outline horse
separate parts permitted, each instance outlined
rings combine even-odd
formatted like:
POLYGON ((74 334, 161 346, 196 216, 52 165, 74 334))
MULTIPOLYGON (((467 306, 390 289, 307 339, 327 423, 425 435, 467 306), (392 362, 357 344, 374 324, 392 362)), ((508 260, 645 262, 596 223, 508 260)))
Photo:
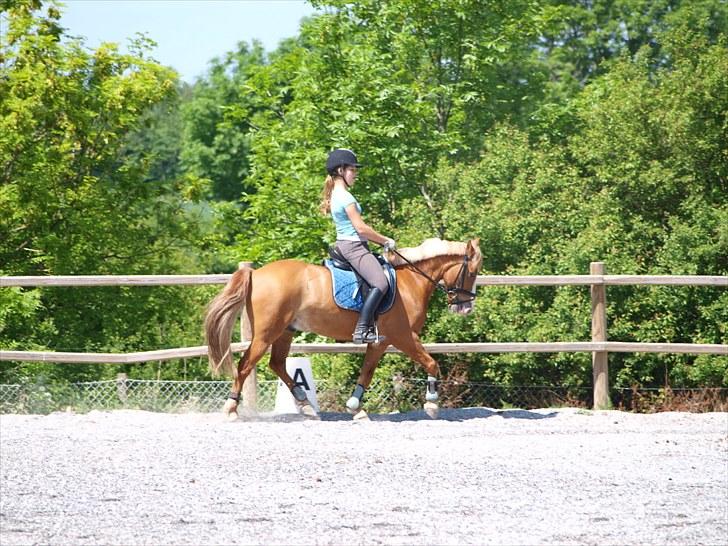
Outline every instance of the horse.
MULTIPOLYGON (((270 347, 270 367, 290 390, 301 413, 312 418, 318 417, 301 386, 296 384, 286 371, 285 363, 296 331, 313 332, 340 341, 350 340, 358 316, 357 312, 339 308, 333 298, 331 273, 326 267, 291 259, 272 261, 258 269, 243 267, 234 273, 225 287, 209 304, 205 318, 205 330, 211 371, 215 376, 224 368, 229 368, 233 376, 232 390, 222 410, 228 418, 235 419, 243 383, 270 347), (244 309, 249 320, 251 339, 235 368, 231 352, 231 333, 237 317, 244 309)), ((372 379, 376 366, 388 347, 392 345, 421 366, 428 375, 425 408, 432 417, 437 417, 439 365, 425 350, 419 336, 425 322, 428 303, 436 289, 446 292, 449 311, 460 314, 470 314, 475 297, 474 285, 482 263, 479 239, 457 242, 429 238, 419 246, 386 253, 385 257, 396 271, 396 294, 392 308, 378 317, 379 333, 385 337, 378 343, 368 344, 355 389, 347 404, 348 411, 353 414, 360 408, 362 398, 372 379)))

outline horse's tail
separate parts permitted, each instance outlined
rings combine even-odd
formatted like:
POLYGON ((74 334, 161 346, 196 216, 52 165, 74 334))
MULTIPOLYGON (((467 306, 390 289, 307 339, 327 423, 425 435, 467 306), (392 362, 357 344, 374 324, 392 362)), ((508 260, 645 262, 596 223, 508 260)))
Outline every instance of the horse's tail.
POLYGON ((234 273, 226 286, 213 300, 208 307, 205 319, 205 331, 208 348, 209 365, 213 375, 218 375, 223 367, 230 369, 234 378, 236 371, 233 367, 231 348, 231 338, 232 330, 238 315, 248 300, 251 284, 251 278, 253 270, 249 267, 242 267, 234 273))

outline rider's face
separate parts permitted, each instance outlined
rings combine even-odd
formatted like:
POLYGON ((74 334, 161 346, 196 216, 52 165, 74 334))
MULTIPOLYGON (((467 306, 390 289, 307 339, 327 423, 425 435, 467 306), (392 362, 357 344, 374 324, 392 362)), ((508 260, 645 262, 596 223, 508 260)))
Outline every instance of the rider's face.
POLYGON ((342 175, 348 187, 352 187, 358 175, 358 171, 357 167, 351 166, 347 166, 343 168, 343 173, 342 175))

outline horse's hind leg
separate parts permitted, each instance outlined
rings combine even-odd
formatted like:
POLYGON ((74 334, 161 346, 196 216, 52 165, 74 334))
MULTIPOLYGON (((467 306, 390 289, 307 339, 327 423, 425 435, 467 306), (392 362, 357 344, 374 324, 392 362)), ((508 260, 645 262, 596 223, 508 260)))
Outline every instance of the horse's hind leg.
POLYGON ((412 332, 411 335, 402 339, 392 340, 393 345, 423 367, 428 375, 426 395, 426 401, 424 408, 428 415, 433 418, 438 417, 439 409, 436 403, 439 398, 437 387, 437 380, 440 375, 440 371, 439 366, 432 356, 427 353, 422 344, 417 333, 412 332))
POLYGON ((268 347, 267 343, 260 341, 254 337, 251 341, 249 346, 240 359, 237 368, 237 374, 233 381, 232 390, 230 395, 224 406, 223 411, 229 419, 233 420, 237 418, 237 408, 240 398, 240 394, 245 381, 257 364, 260 359, 265 353, 268 347))
POLYGON ((277 340, 272 344, 271 350, 270 367, 286 385, 293 395, 297 405, 303 414, 309 417, 319 417, 307 398, 305 390, 298 384, 297 386, 286 370, 286 357, 288 356, 294 333, 289 330, 285 330, 277 340))

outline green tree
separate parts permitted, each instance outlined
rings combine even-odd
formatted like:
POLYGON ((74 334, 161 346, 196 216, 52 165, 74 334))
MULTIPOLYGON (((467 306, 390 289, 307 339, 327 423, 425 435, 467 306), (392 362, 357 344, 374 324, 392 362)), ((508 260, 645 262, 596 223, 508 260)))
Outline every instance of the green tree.
MULTIPOLYGON (((43 13, 36 2, 14 4, 5 14, 7 29, 0 41, 0 261, 4 275, 119 274, 195 271, 198 224, 188 198, 190 191, 186 179, 158 180, 148 170, 153 158, 130 152, 130 136, 140 125, 148 110, 175 94, 175 73, 146 57, 153 44, 143 37, 132 41, 129 54, 121 54, 115 44, 103 44, 95 51, 85 48, 82 41, 65 37, 59 23, 60 13, 53 3, 43 13)), ((141 343, 145 349, 172 340, 199 340, 199 296, 190 291, 183 296, 172 289, 153 293, 123 289, 58 289, 38 291, 3 290, 0 337, 3 346, 65 350, 124 350, 141 343)), ((55 367, 47 373, 72 374, 79 370, 55 367)), ((3 374, 13 373, 17 368, 3 366, 3 374)), ((88 369, 85 373, 96 374, 100 371, 88 369)))
POLYGON ((266 63, 262 46, 255 41, 251 47, 241 41, 237 50, 226 54, 222 59, 218 58, 213 59, 207 75, 196 82, 190 90, 190 96, 182 105, 183 134, 181 160, 186 172, 211 180, 212 198, 216 200, 237 201, 243 193, 251 191, 254 187, 248 180, 250 168, 249 163, 249 142, 250 124, 255 111, 248 83, 251 73, 266 63))
POLYGON ((257 73, 249 82, 263 106, 254 118, 252 177, 258 189, 247 198, 249 229, 238 238, 238 247, 260 261, 285 256, 320 257, 331 226, 316 213, 326 151, 338 146, 352 147, 361 154, 366 167, 359 179, 367 216, 379 224, 392 224, 406 208, 405 199, 421 200, 436 213, 437 205, 429 198, 431 176, 441 157, 465 158, 478 152, 484 131, 498 119, 517 115, 523 106, 519 98, 531 92, 533 81, 513 77, 512 86, 504 86, 508 72, 502 65, 513 66, 514 60, 528 55, 527 45, 539 23, 539 15, 528 2, 503 3, 480 0, 398 1, 385 3, 365 0, 352 4, 344 2, 314 2, 331 10, 303 24, 299 45, 271 58, 270 65, 257 73))
POLYGON ((678 24, 687 30, 704 32, 710 43, 715 43, 728 26, 728 7, 725 2, 714 0, 685 1, 681 0, 549 0, 543 3, 544 13, 540 36, 533 44, 533 62, 544 74, 544 99, 539 102, 530 120, 528 131, 532 135, 559 141, 579 130, 579 126, 574 116, 571 99, 579 95, 585 86, 600 76, 606 74, 622 56, 631 57, 639 53, 652 72, 671 63, 670 52, 664 48, 661 34, 678 24))
MULTIPOLYGON (((580 131, 560 145, 549 140, 533 141, 526 132, 508 126, 489 133, 481 160, 470 166, 444 164, 440 168, 435 198, 445 204, 443 214, 450 238, 459 238, 473 230, 482 237, 486 271, 528 274, 585 274, 590 261, 604 260, 609 273, 725 275, 728 271, 726 139, 726 113, 728 109, 728 57, 724 37, 713 44, 708 31, 692 28, 689 20, 659 34, 661 48, 672 62, 655 70, 644 48, 632 58, 623 56, 608 72, 588 85, 571 106, 580 131)), ((589 339, 588 295, 584 289, 488 289, 482 290, 476 315, 465 320, 435 314, 426 334, 433 339, 484 339, 498 341, 544 341, 589 339)), ((726 294, 713 288, 615 287, 608 290, 610 339, 628 341, 704 343, 727 343, 726 294)), ((679 384, 683 386, 728 384, 728 363, 724 357, 713 356, 612 354, 610 361, 615 386, 679 384)), ((588 359, 581 355, 519 355, 504 357, 472 357, 471 372, 498 381, 589 384, 588 359)), ((408 228, 413 235, 426 229, 431 219, 424 209, 411 208, 408 228)))
POLYGON ((572 96, 585 85, 597 77, 606 73, 614 62, 623 55, 633 56, 646 47, 646 56, 655 69, 669 62, 671 56, 663 48, 661 34, 677 24, 693 29, 702 28, 711 42, 715 42, 728 25, 728 10, 724 2, 713 0, 702 0, 686 2, 682 0, 551 0, 546 2, 548 17, 538 41, 537 53, 549 68, 549 80, 568 92, 566 96, 572 96))

